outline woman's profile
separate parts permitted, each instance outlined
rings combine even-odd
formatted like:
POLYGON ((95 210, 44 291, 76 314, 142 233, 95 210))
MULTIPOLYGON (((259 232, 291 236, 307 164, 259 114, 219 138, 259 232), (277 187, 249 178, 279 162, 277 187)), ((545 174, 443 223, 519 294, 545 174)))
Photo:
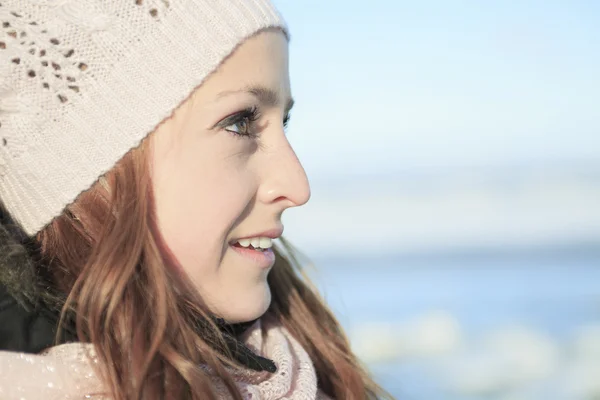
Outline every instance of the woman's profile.
POLYGON ((315 290, 302 278, 293 248, 283 240, 282 214, 287 209, 304 205, 311 197, 307 177, 285 135, 293 100, 288 70, 288 27, 268 0, 66 0, 1 0, 0 8, 0 198, 3 207, 0 234, 0 399, 318 399, 360 399, 385 397, 352 352, 342 329, 315 290), (273 245, 280 238, 282 248, 273 245))

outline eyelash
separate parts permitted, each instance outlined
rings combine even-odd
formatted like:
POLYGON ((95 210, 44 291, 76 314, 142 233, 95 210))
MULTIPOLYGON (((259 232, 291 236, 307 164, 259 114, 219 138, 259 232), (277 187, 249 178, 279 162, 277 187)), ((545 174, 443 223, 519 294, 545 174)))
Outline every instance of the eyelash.
POLYGON ((225 119, 222 123, 223 128, 233 135, 239 138, 248 138, 253 139, 257 137, 258 135, 252 131, 252 125, 260 119, 260 115, 258 111, 257 107, 250 107, 239 112, 225 119), (244 130, 248 133, 240 133, 225 128, 227 128, 233 125, 243 124, 242 123, 246 124, 246 129, 244 130))
MULTIPOLYGON (((255 139, 259 136, 257 132, 252 132, 252 125, 260 119, 261 115, 258 110, 258 108, 254 106, 243 110, 225 119, 220 125, 226 130, 237 138, 244 138, 255 139), (240 133, 225 128, 235 125, 240 124, 245 123, 247 127, 246 130, 249 133, 240 133)), ((284 129, 287 129, 290 118, 290 114, 287 114, 284 119, 283 123, 284 129)))

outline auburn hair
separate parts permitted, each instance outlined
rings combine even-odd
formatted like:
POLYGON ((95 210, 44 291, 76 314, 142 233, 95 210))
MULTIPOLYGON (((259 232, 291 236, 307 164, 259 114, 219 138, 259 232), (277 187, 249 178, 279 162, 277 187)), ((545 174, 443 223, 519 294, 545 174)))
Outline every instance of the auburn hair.
MULTIPOLYGON (((103 177, 81 195, 34 238, 39 246, 43 268, 51 272, 50 280, 53 286, 62 293, 68 294, 61 315, 61 324, 72 310, 79 340, 93 344, 99 360, 98 371, 114 400, 203 399, 218 399, 206 367, 222 380, 234 399, 241 400, 241 395, 226 367, 239 367, 228 352, 221 332, 201 305, 200 297, 187 278, 169 267, 169 255, 157 232, 153 203, 148 158, 149 140, 145 140, 138 148, 132 150, 103 177), (204 324, 206 335, 198 335, 198 320, 204 324)), ((374 399, 391 397, 375 383, 352 352, 348 341, 335 317, 302 272, 294 248, 283 239, 283 249, 276 249, 276 262, 267 279, 273 298, 267 313, 277 320, 297 339, 310 356, 315 366, 320 390, 334 399, 374 399)))

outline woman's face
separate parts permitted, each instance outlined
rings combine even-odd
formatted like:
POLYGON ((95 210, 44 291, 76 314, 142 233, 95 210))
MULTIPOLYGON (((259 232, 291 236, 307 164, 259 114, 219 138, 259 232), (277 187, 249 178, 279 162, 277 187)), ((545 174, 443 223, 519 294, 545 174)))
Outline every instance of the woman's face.
POLYGON ((272 30, 260 33, 242 44, 151 137, 151 170, 159 231, 170 255, 193 282, 211 312, 231 322, 248 321, 259 317, 266 311, 272 298, 266 279, 274 261, 269 238, 279 237, 283 230, 281 217, 284 210, 306 203, 311 194, 304 170, 287 140, 284 127, 292 104, 288 68, 288 43, 282 32, 272 30))

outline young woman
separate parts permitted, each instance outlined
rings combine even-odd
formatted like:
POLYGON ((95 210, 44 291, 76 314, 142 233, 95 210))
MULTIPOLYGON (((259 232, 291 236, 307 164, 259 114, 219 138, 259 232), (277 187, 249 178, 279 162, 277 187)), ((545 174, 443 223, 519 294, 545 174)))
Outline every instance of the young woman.
POLYGON ((303 205, 309 198, 308 180, 284 133, 293 103, 288 72, 288 29, 268 0, 65 0, 1 0, 0 5, 0 195, 3 204, 0 249, 0 398, 5 399, 314 399, 319 398, 358 399, 386 397, 359 364, 336 320, 316 293, 299 275, 293 249, 282 240, 282 249, 273 248, 273 240, 282 236, 281 215, 286 209, 303 205))

